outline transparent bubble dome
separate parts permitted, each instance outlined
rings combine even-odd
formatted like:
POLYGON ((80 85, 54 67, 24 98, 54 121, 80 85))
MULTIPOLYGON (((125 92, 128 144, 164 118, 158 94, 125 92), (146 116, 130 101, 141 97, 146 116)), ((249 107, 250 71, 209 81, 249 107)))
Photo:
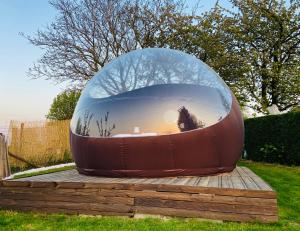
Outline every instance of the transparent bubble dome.
POLYGON ((130 52, 115 59, 103 67, 88 83, 83 91, 75 110, 71 123, 71 131, 76 135, 107 138, 122 137, 150 136, 174 134, 207 127, 217 123, 225 118, 230 112, 232 105, 232 95, 230 90, 216 72, 194 56, 175 50, 160 48, 148 48, 130 52))

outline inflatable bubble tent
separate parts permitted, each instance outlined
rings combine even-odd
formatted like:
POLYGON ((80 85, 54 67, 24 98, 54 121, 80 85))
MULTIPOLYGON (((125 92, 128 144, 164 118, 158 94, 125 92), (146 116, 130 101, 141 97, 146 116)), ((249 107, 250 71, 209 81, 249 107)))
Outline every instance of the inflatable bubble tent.
POLYGON ((87 84, 78 102, 71 123, 70 132, 71 150, 78 170, 81 174, 115 177, 156 177, 190 175, 200 176, 232 171, 241 155, 243 148, 244 134, 243 119, 236 99, 228 87, 215 71, 194 56, 175 50, 160 48, 148 48, 130 52, 115 59, 103 67, 87 84))

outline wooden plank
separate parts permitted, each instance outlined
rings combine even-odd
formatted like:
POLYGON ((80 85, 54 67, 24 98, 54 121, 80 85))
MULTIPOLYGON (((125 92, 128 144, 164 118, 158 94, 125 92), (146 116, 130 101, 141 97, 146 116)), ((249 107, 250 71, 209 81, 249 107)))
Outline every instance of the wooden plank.
POLYGON ((37 200, 48 201, 72 202, 77 203, 95 203, 114 204, 118 204, 133 205, 134 201, 134 199, 129 197, 122 197, 106 196, 97 195, 97 193, 91 193, 88 195, 71 195, 43 193, 18 192, 19 193, 1 193, 1 199, 15 199, 33 201, 37 200))
MULTIPOLYGON (((158 181, 157 184, 169 184, 170 180, 170 177, 163 177, 165 178, 160 178, 162 179, 158 181)), ((145 182, 143 181, 139 182, 143 184, 145 182)))
POLYGON ((50 193, 48 194, 56 193, 63 194, 68 195, 66 194, 73 195, 89 195, 92 193, 97 192, 100 190, 96 188, 89 189, 89 188, 80 189, 76 189, 58 188, 40 188, 20 187, 0 187, 0 194, 4 192, 19 193, 27 192, 32 193, 50 193))
POLYGON ((246 189, 246 186, 245 185, 241 180, 239 176, 230 176, 231 181, 233 185, 233 188, 236 189, 246 189))
POLYGON ((155 198, 175 200, 194 201, 205 202, 228 203, 235 204, 270 205, 276 205, 276 199, 257 198, 253 198, 237 196, 225 196, 212 194, 202 193, 195 193, 191 194, 189 193, 165 192, 161 192, 149 190, 140 191, 130 190, 120 190, 98 189, 94 188, 90 189, 88 188, 80 189, 46 188, 15 188, 11 187, 7 188, 3 187, 0 190, 0 196, 3 194, 11 194, 28 193, 33 195, 38 194, 55 195, 72 196, 76 196, 80 195, 85 196, 89 195, 93 197, 93 196, 114 197, 128 197, 132 198, 137 197, 155 198))
POLYGON ((237 188, 232 189, 224 188, 202 187, 182 186, 168 185, 159 185, 161 186, 150 188, 149 186, 148 189, 153 189, 151 190, 162 191, 177 192, 198 193, 209 193, 219 195, 243 196, 251 197, 272 198, 276 198, 276 193, 273 191, 252 190, 236 189, 237 188))
POLYGON ((246 189, 259 189, 259 187, 252 181, 250 176, 240 168, 237 168, 237 171, 239 175, 242 182, 246 189))
POLYGON ((18 181, 4 180, 6 181, 2 181, 2 186, 7 187, 23 187, 30 186, 30 182, 28 181, 18 181))
POLYGON ((234 196, 226 196, 210 194, 192 194, 190 197, 192 198, 187 201, 204 202, 212 202, 219 203, 238 204, 251 205, 272 206, 276 206, 277 204, 277 199, 257 198, 234 196))
POLYGON ((208 187, 209 179, 209 177, 201 177, 201 178, 197 185, 194 186, 204 187, 208 187))
POLYGON ((53 188, 57 186, 57 183, 55 182, 49 182, 35 181, 31 181, 29 186, 35 188, 53 188))
POLYGON ((170 179, 167 185, 177 185, 179 181, 180 183, 181 179, 180 177, 174 177, 170 178, 170 179))
POLYGON ((165 192, 161 192, 149 190, 144 191, 124 190, 111 190, 101 189, 97 195, 107 196, 111 195, 112 196, 121 196, 136 197, 157 198, 171 200, 195 201, 204 202, 211 202, 224 203, 239 204, 262 205, 276 205, 276 199, 260 198, 256 198, 236 196, 227 196, 211 194, 200 193, 188 194, 190 193, 165 192))
POLYGON ((219 187, 224 188, 233 188, 233 185, 231 181, 229 176, 227 175, 223 175, 225 176, 221 176, 221 186, 219 187))
MULTIPOLYGON (((209 193, 218 195, 241 196, 251 197, 272 198, 276 198, 276 192, 272 191, 256 190, 232 189, 225 188, 205 187, 200 187, 177 185, 168 185, 162 184, 164 185, 146 184, 134 184, 112 183, 93 183, 71 182, 57 182, 57 188, 93 188, 106 189, 129 190, 143 190, 164 191, 173 192, 196 193, 209 193)), ((31 182, 23 181, 4 181, 2 186, 7 186, 14 187, 12 186, 20 187, 29 186, 31 182)), ((242 184, 239 179, 238 182, 241 186, 242 184)))
POLYGON ((218 176, 209 176, 209 181, 207 186, 210 187, 218 187, 218 176))
POLYGON ((197 177, 197 178, 194 183, 194 184, 190 186, 198 187, 197 186, 200 182, 202 178, 203 180, 203 177, 197 177))
POLYGON ((264 181, 250 170, 248 168, 244 167, 240 169, 247 174, 258 187, 259 188, 263 190, 273 190, 271 186, 270 186, 264 181))
POLYGON ((245 221, 243 222, 250 221, 273 222, 277 221, 278 217, 274 215, 268 216, 270 215, 266 215, 244 214, 226 213, 211 211, 200 211, 181 209, 168 208, 141 206, 137 206, 135 207, 136 213, 151 214, 159 214, 167 216, 197 218, 201 218, 217 220, 234 221, 245 221))
POLYGON ((85 187, 85 183, 83 182, 57 182, 57 186, 55 187, 60 188, 83 188, 85 187))
POLYGON ((139 198, 135 198, 135 205, 137 206, 154 207, 158 207, 171 208, 201 211, 216 211, 234 213, 238 213, 238 214, 242 213, 246 214, 277 215, 277 206, 264 206, 244 205, 240 205, 224 204, 211 202, 207 203, 201 202, 176 201, 170 200, 164 200, 156 198, 141 198, 137 197, 139 198))
POLYGON ((28 207, 49 208, 55 208, 79 210, 92 210, 104 212, 117 212, 121 213, 126 212, 124 213, 132 212, 133 210, 132 206, 125 205, 121 204, 115 204, 93 203, 77 203, 67 202, 51 201, 47 201, 37 200, 33 201, 14 199, 4 199, 0 198, 0 202, 1 206, 8 206, 12 205, 20 208, 23 206, 28 207))
POLYGON ((191 177, 186 183, 187 186, 193 186, 196 182, 198 179, 198 177, 191 177))
POLYGON ((180 185, 184 186, 189 179, 188 177, 179 177, 174 181, 176 182, 171 183, 175 185, 180 185))

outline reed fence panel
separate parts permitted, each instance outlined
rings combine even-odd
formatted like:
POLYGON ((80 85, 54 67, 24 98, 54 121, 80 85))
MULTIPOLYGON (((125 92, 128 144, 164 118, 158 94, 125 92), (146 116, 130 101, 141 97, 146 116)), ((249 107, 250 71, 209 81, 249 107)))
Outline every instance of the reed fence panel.
POLYGON ((11 121, 9 129, 9 143, 8 148, 10 155, 11 153, 9 160, 11 167, 21 168, 22 169, 28 167, 28 163, 32 163, 33 166, 47 166, 56 163, 60 163, 67 162, 71 160, 69 140, 69 126, 70 122, 69 120, 57 121, 50 121, 11 121), (22 159, 26 160, 27 162, 22 161, 22 159), (14 157, 20 157, 19 159, 14 157))

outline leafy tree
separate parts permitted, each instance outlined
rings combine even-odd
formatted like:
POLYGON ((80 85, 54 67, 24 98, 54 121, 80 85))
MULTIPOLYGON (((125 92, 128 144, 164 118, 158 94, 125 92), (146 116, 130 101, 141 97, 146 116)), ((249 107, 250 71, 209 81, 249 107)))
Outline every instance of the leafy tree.
POLYGON ((292 0, 288 3, 282 0, 231 0, 234 10, 230 11, 218 6, 208 16, 214 18, 214 22, 218 26, 219 30, 224 36, 223 42, 225 42, 227 55, 230 60, 239 60, 241 73, 234 82, 237 92, 245 98, 249 105, 257 111, 268 113, 267 108, 275 104, 281 112, 286 110, 300 103, 300 68, 299 64, 300 58, 300 2, 292 0))
POLYGON ((222 7, 217 2, 215 7, 210 11, 203 14, 197 18, 197 22, 187 26, 177 25, 180 29, 174 30, 175 32, 169 38, 168 42, 170 46, 193 54, 215 69, 236 94, 242 106, 248 106, 259 112, 268 113, 267 108, 273 105, 277 106, 280 112, 291 108, 300 103, 300 67, 299 63, 300 59, 300 5, 299 1, 293 1, 288 2, 281 0, 230 0, 233 9, 229 10, 222 7))
POLYGON ((202 15, 193 17, 193 23, 188 24, 184 21, 176 24, 172 34, 168 38, 167 42, 171 48, 181 50, 194 55, 218 72, 223 79, 230 87, 234 92, 243 107, 246 100, 243 94, 239 94, 238 88, 240 85, 240 81, 244 71, 243 61, 238 56, 233 54, 232 50, 234 49, 230 44, 231 38, 224 30, 225 27, 232 24, 232 20, 223 16, 222 9, 217 5, 211 11, 203 13, 202 15))
POLYGON ((75 109, 78 100, 80 96, 80 92, 78 91, 64 91, 55 97, 51 106, 49 112, 46 116, 47 119, 56 120, 62 120, 71 119, 75 109))

